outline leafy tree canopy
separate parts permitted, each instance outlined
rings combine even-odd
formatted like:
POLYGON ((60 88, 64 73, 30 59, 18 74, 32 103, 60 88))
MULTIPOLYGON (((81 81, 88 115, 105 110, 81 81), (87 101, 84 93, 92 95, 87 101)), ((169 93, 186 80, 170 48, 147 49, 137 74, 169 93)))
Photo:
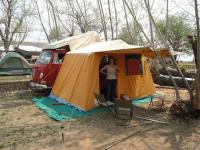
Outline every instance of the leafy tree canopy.
POLYGON ((128 30, 127 26, 123 26, 120 31, 119 35, 119 39, 121 39, 128 43, 128 44, 139 45, 143 45, 143 40, 141 34, 141 32, 139 28, 136 24, 132 23, 129 25, 129 29, 128 30))
MULTIPOLYGON (((161 33, 163 37, 165 37, 170 46, 173 50, 180 51, 186 51, 190 50, 187 39, 187 35, 189 35, 193 34, 193 29, 190 24, 186 22, 184 16, 176 16, 172 15, 174 16, 169 16, 168 27, 167 29, 166 26, 166 20, 164 19, 159 20, 156 24, 161 33)), ((157 36, 157 39, 160 40, 160 37, 157 36)))

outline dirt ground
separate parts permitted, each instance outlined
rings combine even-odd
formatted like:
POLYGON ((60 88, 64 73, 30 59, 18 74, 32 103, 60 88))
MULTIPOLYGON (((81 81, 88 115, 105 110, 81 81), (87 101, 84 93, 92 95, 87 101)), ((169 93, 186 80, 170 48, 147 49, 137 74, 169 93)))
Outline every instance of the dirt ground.
MULTIPOLYGON (((0 149, 11 150, 75 150, 79 149, 84 150, 102 150, 114 142, 130 135, 138 131, 139 132, 126 140, 110 148, 110 150, 125 150, 129 149, 146 150, 155 150, 159 149, 166 150, 170 149, 177 150, 181 149, 186 150, 196 150, 200 149, 200 120, 188 119, 179 119, 169 114, 169 107, 175 98, 174 90, 170 89, 160 89, 162 88, 156 90, 163 93, 166 95, 165 105, 165 109, 161 111, 158 109, 147 109, 147 104, 140 107, 134 107, 134 116, 141 116, 153 119, 163 120, 169 123, 168 125, 141 120, 134 117, 129 126, 126 127, 118 125, 124 121, 118 119, 108 112, 104 112, 81 118, 68 121, 60 122, 55 121, 47 117, 42 111, 35 107, 31 100, 33 96, 31 92, 23 92, 0 96, 0 149), (64 141, 62 141, 62 131, 64 135, 64 141), (64 126, 64 130, 60 128, 64 126)), ((181 90, 181 97, 187 100, 188 95, 185 90, 181 90)))

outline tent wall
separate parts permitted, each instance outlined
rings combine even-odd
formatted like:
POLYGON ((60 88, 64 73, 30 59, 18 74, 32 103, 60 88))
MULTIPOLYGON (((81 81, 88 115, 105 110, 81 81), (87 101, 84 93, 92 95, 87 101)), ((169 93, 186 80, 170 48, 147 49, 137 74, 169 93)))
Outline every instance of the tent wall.
MULTIPOLYGON (((31 68, 30 64, 28 63, 26 59, 17 53, 15 52, 8 52, 0 61, 0 67, 2 68, 4 65, 4 68, 9 68, 11 64, 12 67, 14 63, 15 65, 16 63, 18 64, 20 63, 20 66, 23 66, 19 68, 31 68)), ((17 66, 18 68, 19 66, 19 65, 17 66)))
POLYGON ((126 75, 125 56, 126 55, 117 55, 119 56, 113 55, 118 60, 117 64, 119 68, 118 78, 117 83, 117 91, 118 95, 122 94, 123 93, 127 95, 132 98, 135 98, 147 96, 153 94, 155 91, 155 89, 151 74, 146 60, 145 57, 142 57, 143 73, 142 75, 126 75))
POLYGON ((29 68, 31 67, 27 65, 21 58, 17 57, 11 57, 7 58, 4 62, 0 67, 3 68, 7 68, 20 69, 25 68, 29 68))
MULTIPOLYGON (((89 110, 96 107, 94 99, 93 92, 99 93, 99 66, 101 58, 105 55, 101 54, 94 53, 89 55, 79 54, 68 54, 66 55, 62 66, 60 70, 52 90, 52 94, 76 106, 85 111, 89 110)), ((113 54, 111 55, 117 59, 117 64, 120 69, 118 75, 117 87, 117 91, 118 95, 124 93, 133 98, 141 97, 149 95, 155 93, 155 88, 153 82, 146 60, 143 57, 143 63, 144 73, 143 75, 127 76, 125 73, 125 63, 124 54, 113 54)))
POLYGON ((4 63, 2 66, 2 68, 19 68, 17 69, 22 68, 23 68, 23 65, 20 59, 19 58, 11 57, 12 58, 8 58, 4 63))
POLYGON ((85 110, 95 107, 93 94, 91 94, 95 91, 99 91, 99 84, 98 80, 99 76, 98 68, 100 57, 100 56, 93 55, 87 56, 89 55, 75 55, 71 54, 73 55, 66 55, 63 63, 55 82, 52 91, 52 93, 60 98, 64 99, 68 102, 69 102, 82 109, 85 110))

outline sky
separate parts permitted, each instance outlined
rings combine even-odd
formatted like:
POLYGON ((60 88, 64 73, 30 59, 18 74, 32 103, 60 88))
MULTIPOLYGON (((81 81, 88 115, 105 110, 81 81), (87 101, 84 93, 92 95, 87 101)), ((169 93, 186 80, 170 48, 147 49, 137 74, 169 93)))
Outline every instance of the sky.
MULTIPOLYGON (((183 12, 187 15, 188 21, 192 25, 194 25, 194 11, 192 5, 193 5, 192 0, 169 0, 169 14, 180 14, 183 12)), ((43 42, 47 42, 46 38, 41 27, 39 20, 35 19, 34 23, 32 24, 33 28, 25 40, 26 41, 43 42)), ((155 18, 164 18, 165 16, 166 4, 166 0, 156 0, 150 0, 150 3, 153 3, 153 1, 154 1, 153 10, 153 15, 154 13, 155 18)), ((38 0, 39 7, 41 12, 44 23, 47 23, 46 17, 47 19, 47 13, 45 9, 44 0, 38 0)), ((148 19, 147 19, 145 14, 141 13, 140 22, 143 26, 149 25, 148 24, 148 19)), ((123 13, 120 9, 122 4, 121 3, 117 3, 118 10, 120 10, 119 13, 119 15, 122 21, 120 22, 125 22, 124 20, 123 13)), ((104 9, 107 9, 106 4, 107 0, 102 0, 104 9)), ((88 0, 91 1, 93 5, 96 5, 96 0, 88 0)), ((137 3, 141 0, 132 0, 133 3, 137 3)), ((62 8, 63 3, 59 3, 61 4, 58 4, 58 7, 62 8)), ((146 30, 148 29, 147 27, 146 30)))

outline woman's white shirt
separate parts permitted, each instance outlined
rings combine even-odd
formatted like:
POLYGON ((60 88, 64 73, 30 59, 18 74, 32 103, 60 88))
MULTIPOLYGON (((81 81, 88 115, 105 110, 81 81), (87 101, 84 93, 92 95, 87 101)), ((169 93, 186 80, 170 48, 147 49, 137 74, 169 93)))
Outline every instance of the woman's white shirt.
POLYGON ((107 79, 114 80, 112 79, 117 79, 117 69, 118 69, 117 65, 108 65, 107 68, 107 79))

